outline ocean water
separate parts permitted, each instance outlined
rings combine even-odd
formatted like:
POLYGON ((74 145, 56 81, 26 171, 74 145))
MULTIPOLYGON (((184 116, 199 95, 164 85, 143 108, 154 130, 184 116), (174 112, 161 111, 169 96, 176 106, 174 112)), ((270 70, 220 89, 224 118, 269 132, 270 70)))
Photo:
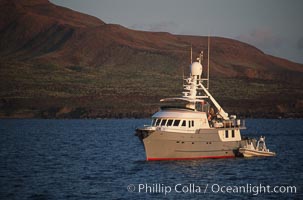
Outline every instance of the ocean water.
POLYGON ((143 146, 134 134, 134 128, 150 122, 146 119, 111 119, 109 120, 0 120, 0 199, 107 199, 227 199, 303 199, 303 119, 283 119, 279 120, 267 119, 259 119, 245 120, 248 130, 242 131, 242 135, 257 137, 265 134, 268 148, 276 152, 278 156, 267 158, 253 158, 215 159, 177 161, 145 161, 145 154, 143 146))

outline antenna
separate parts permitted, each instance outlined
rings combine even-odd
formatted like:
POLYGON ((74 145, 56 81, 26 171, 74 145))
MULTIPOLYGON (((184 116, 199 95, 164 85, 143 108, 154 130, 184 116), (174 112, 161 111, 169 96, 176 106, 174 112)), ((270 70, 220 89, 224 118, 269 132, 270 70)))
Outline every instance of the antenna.
POLYGON ((191 46, 191 63, 189 64, 192 64, 192 43, 191 46))
POLYGON ((184 66, 182 64, 182 74, 183 72, 182 77, 182 82, 184 85, 184 66))
POLYGON ((202 60, 203 62, 203 51, 201 51, 198 58, 197 57, 197 61, 199 61, 200 65, 202 60))
POLYGON ((207 89, 209 89, 209 78, 210 64, 210 37, 208 34, 208 57, 207 55, 208 59, 208 62, 207 67, 208 65, 207 69, 208 67, 207 76, 207 89))

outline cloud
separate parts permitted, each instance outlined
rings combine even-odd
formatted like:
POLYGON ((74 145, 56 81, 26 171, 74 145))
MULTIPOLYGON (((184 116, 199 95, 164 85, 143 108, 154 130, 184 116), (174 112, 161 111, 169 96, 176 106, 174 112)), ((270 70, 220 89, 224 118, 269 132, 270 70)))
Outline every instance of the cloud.
POLYGON ((299 50, 303 50, 303 37, 301 37, 297 42, 297 47, 299 50))
POLYGON ((273 34, 273 32, 271 29, 264 27, 256 29, 247 34, 243 34, 237 37, 236 38, 236 39, 246 42, 255 46, 262 49, 273 49, 281 47, 283 43, 283 39, 273 34))

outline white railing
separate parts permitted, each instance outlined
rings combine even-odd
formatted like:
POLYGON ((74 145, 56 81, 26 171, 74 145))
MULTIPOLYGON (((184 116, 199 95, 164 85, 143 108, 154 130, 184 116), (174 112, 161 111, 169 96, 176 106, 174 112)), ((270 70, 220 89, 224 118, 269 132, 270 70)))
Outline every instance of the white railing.
POLYGON ((224 120, 223 123, 223 127, 220 128, 239 128, 243 129, 246 128, 245 124, 245 120, 236 119, 233 119, 229 120, 224 120))

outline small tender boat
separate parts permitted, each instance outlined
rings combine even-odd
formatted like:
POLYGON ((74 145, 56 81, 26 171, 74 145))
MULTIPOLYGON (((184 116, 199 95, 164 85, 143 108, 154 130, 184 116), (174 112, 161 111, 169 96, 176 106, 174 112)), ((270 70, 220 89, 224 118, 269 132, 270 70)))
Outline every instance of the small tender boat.
POLYGON ((265 137, 262 137, 262 135, 258 141, 256 147, 253 142, 254 141, 248 141, 246 145, 242 148, 239 148, 239 152, 245 157, 253 157, 257 156, 261 157, 263 156, 267 157, 270 156, 274 156, 277 154, 274 152, 270 152, 269 149, 267 149, 265 142, 265 137))

